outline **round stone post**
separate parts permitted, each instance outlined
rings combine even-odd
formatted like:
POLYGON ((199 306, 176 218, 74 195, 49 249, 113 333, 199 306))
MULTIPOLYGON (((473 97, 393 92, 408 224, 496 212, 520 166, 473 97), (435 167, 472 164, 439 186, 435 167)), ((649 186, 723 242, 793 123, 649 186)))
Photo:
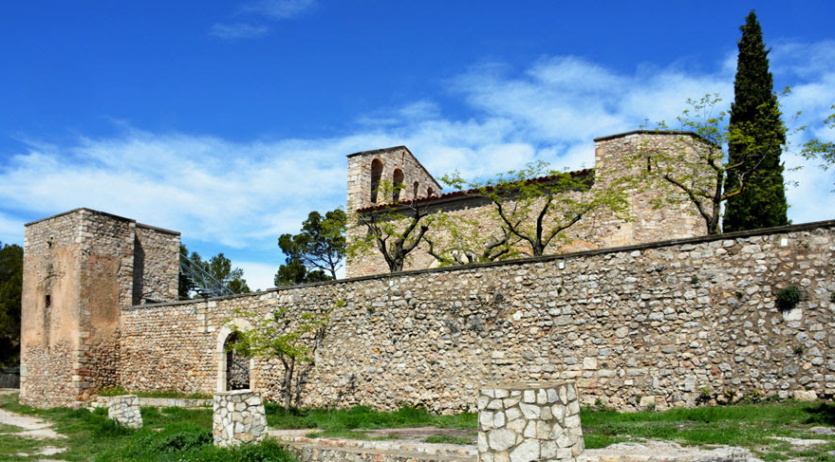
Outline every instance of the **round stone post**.
POLYGON ((532 382, 491 386, 481 389, 478 403, 479 417, 478 451, 480 462, 551 462, 555 461, 572 462, 585 450, 579 414, 579 402, 574 381, 547 383, 532 382))
POLYGON ((119 396, 107 397, 108 413, 108 418, 125 427, 135 429, 141 428, 143 424, 137 395, 123 395, 119 396))
POLYGON ((239 390, 228 392, 219 392, 214 395, 213 402, 213 428, 214 444, 219 447, 234 446, 244 443, 261 441, 266 435, 267 425, 265 409, 260 396, 260 392, 254 392, 250 390, 239 390))

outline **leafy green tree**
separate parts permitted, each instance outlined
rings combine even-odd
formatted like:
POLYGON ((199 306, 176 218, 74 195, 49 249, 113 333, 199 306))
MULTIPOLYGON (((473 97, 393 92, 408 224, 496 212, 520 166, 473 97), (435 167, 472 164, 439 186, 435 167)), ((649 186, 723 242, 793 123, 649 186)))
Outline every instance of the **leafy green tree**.
POLYGON ((336 274, 344 259, 346 251, 346 241, 345 234, 347 217, 344 211, 339 208, 325 213, 323 217, 319 212, 313 211, 303 223, 301 232, 297 234, 282 234, 277 243, 286 257, 285 264, 281 265, 275 277, 275 285, 279 286, 336 279, 336 274))
POLYGON ((235 330, 238 335, 238 341, 230 345, 229 349, 249 358, 278 359, 284 367, 282 386, 283 402, 285 409, 289 410, 294 402, 299 403, 301 394, 301 384, 306 372, 314 365, 314 354, 325 336, 332 310, 344 306, 344 302, 339 300, 334 307, 320 313, 301 313, 298 317, 292 316, 288 309, 280 307, 265 317, 253 312, 238 312, 238 314, 250 320, 254 327, 248 331, 235 330))
MULTIPOLYGON (((410 253, 416 249, 433 223, 441 214, 431 213, 427 203, 412 197, 406 200, 395 203, 385 203, 377 205, 352 217, 360 227, 366 228, 366 233, 357 235, 347 250, 350 257, 357 257, 378 251, 383 257, 391 273, 402 271, 410 253)), ((396 192, 406 188, 402 185, 395 185, 386 180, 381 180, 378 186, 379 197, 397 197, 396 192)))
MULTIPOLYGON (((185 258, 184 255, 188 255, 188 259, 193 263, 211 276, 223 286, 236 294, 252 292, 243 276, 243 270, 239 268, 233 268, 231 260, 226 257, 222 252, 206 261, 196 252, 192 252, 189 256, 186 245, 180 244, 181 260, 185 258)), ((196 284, 180 269, 178 293, 181 299, 188 299, 197 288, 196 284)))
MULTIPOLYGON (((657 188, 664 193, 651 202, 658 208, 664 204, 679 204, 688 203, 695 206, 706 225, 708 235, 721 234, 721 212, 723 203, 743 193, 754 180, 754 174, 766 158, 758 154, 762 151, 759 140, 766 139, 765 143, 770 143, 769 138, 753 136, 748 127, 725 125, 727 113, 715 110, 721 99, 716 95, 706 95, 699 100, 687 99, 689 107, 677 118, 683 128, 698 135, 697 137, 684 133, 662 150, 649 144, 639 147, 631 163, 647 167, 640 176, 633 178, 637 186, 657 188), (753 159, 737 156, 735 161, 723 150, 731 145, 747 145, 745 150, 753 159), (732 176, 733 184, 727 182, 732 176)), ((658 122, 659 131, 668 130, 665 122, 658 122)), ((762 110, 779 112, 779 108, 762 106, 762 110)))
POLYGON ((15 366, 19 365, 21 317, 21 301, 23 270, 23 249, 17 245, 3 245, 0 241, 0 365, 9 366, 15 366))
MULTIPOLYGON (((816 159, 820 161, 820 167, 825 170, 835 165, 835 142, 827 142, 817 139, 813 139, 804 144, 802 154, 808 159, 816 159)), ((831 106, 833 113, 828 117, 824 121, 825 126, 835 134, 835 105, 831 106)))
POLYGON ((628 203, 621 183, 615 182, 607 187, 599 186, 595 187, 593 175, 580 175, 570 172, 551 170, 545 161, 528 164, 524 169, 503 173, 483 183, 464 181, 457 172, 442 178, 443 182, 457 189, 465 187, 476 190, 478 194, 491 202, 500 227, 507 238, 497 236, 484 249, 488 255, 496 249, 508 248, 509 239, 514 238, 526 247, 529 256, 543 256, 548 248, 558 243, 566 243, 570 241, 566 231, 584 218, 595 213, 613 213, 621 218, 627 219, 628 203), (499 246, 490 248, 494 243, 499 246))
POLYGON ((739 192, 727 197, 723 223, 724 232, 729 232, 777 226, 788 224, 782 165, 780 157, 786 142, 786 128, 781 119, 778 98, 773 89, 773 79, 769 69, 768 52, 763 41, 762 31, 755 12, 751 11, 741 29, 742 36, 738 43, 739 50, 736 76, 734 84, 735 98, 730 110, 730 130, 735 135, 729 140, 728 165, 743 164, 742 168, 728 170, 725 184, 726 190, 739 192), (740 176, 743 172, 747 174, 747 179, 740 176))
POLYGON ((243 270, 239 268, 233 268, 231 260, 227 259, 222 252, 212 258, 207 262, 207 271, 217 280, 231 291, 236 294, 252 292, 243 276, 243 270))
POLYGON ((442 214, 437 217, 431 231, 424 236, 424 240, 427 244, 427 252, 437 260, 441 266, 462 265, 477 263, 482 263, 518 257, 520 253, 517 246, 521 242, 519 238, 508 231, 507 227, 501 226, 498 234, 492 233, 492 229, 488 230, 481 222, 489 222, 489 214, 484 214, 480 217, 475 219, 447 214, 442 214))

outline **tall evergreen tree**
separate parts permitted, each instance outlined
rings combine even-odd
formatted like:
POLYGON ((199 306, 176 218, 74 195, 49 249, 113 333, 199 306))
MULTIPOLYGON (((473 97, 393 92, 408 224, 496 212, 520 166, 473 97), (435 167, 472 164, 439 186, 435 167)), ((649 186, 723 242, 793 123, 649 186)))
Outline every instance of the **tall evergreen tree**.
POLYGON ((777 95, 773 92, 773 79, 769 69, 768 52, 763 41, 761 27, 753 10, 747 16, 745 25, 741 26, 742 36, 738 43, 739 54, 734 85, 735 99, 731 106, 730 116, 728 156, 729 165, 743 164, 743 168, 736 168, 729 172, 725 189, 743 188, 741 193, 728 199, 726 203, 723 226, 724 232, 729 232, 787 225, 787 208, 780 155, 786 140, 786 129, 781 119, 777 95))

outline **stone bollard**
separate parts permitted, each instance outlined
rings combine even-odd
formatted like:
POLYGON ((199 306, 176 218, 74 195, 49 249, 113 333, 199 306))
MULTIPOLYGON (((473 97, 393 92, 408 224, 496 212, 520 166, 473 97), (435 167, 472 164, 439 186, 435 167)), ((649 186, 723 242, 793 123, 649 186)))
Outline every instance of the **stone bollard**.
POLYGON ((248 390, 240 390, 228 392, 219 392, 214 395, 213 404, 213 426, 214 444, 219 447, 234 446, 243 443, 260 441, 266 436, 267 424, 265 410, 259 393, 248 390))
POLYGON ((107 398, 108 414, 108 418, 127 428, 137 429, 142 427, 143 424, 137 395, 122 395, 107 398))
POLYGON ((532 462, 574 461, 585 450, 579 414, 579 402, 574 381, 549 383, 523 383, 492 386, 481 389, 478 402, 479 416, 478 450, 479 462, 532 462))

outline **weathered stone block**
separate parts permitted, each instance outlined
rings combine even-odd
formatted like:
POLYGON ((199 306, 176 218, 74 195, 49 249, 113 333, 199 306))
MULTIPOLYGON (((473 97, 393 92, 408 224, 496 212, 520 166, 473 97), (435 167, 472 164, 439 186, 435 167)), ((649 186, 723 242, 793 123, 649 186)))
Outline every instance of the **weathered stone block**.
POLYGON ((127 428, 137 429, 142 427, 143 423, 140 410, 138 397, 135 395, 124 395, 118 396, 108 397, 107 401, 108 409, 108 418, 127 428))

